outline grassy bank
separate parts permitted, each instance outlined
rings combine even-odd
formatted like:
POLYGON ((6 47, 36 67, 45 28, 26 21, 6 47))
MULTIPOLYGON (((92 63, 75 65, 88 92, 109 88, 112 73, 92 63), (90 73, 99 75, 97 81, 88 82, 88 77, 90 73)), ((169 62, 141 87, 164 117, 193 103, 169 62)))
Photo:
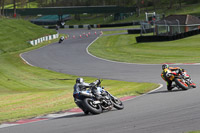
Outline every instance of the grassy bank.
POLYGON ((16 51, 30 47, 32 47, 31 46, 27 41, 39 38, 40 37, 51 34, 55 34, 56 32, 56 31, 45 29, 42 28, 42 31, 41 28, 41 27, 30 23, 21 19, 0 19, 0 54, 8 52, 11 52, 16 51))
MULTIPOLYGON (((48 42, 32 47, 27 41, 49 34, 55 33, 55 31, 50 30, 39 27, 22 20, 13 20, 5 19, 0 21, 1 28, 0 33, 0 47, 1 51, 0 58, 0 123, 8 121, 13 121, 24 118, 28 118, 49 113, 56 112, 69 109, 77 106, 74 104, 72 95, 74 82, 77 77, 76 76, 59 73, 36 67, 32 67, 23 62, 19 56, 20 53, 38 48, 47 45, 48 42)), ((109 80, 104 80, 102 84, 108 90, 114 95, 118 97, 129 95, 139 95, 155 88, 159 86, 157 84, 149 83, 139 83, 119 81, 109 80)), ((93 82, 96 78, 85 77, 85 82, 93 82)))
POLYGON ((178 40, 174 41, 159 42, 145 43, 136 43, 136 41, 135 37, 140 35, 129 35, 125 35, 103 36, 102 36, 94 43, 89 47, 89 52, 90 52, 96 56, 107 59, 117 61, 123 62, 140 63, 158 64, 163 63, 199 63, 200 61, 200 47, 199 43, 200 39, 200 35, 198 35, 178 40))

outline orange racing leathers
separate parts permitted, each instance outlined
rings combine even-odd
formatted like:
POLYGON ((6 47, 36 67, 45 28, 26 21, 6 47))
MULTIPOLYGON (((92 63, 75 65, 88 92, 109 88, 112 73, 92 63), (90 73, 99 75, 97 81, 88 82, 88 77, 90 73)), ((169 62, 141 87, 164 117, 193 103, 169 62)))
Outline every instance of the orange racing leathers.
POLYGON ((177 72, 181 74, 184 70, 179 67, 168 67, 170 68, 166 68, 162 71, 161 76, 163 79, 164 80, 167 82, 167 88, 168 90, 172 90, 174 87, 173 85, 172 87, 172 82, 174 78, 173 73, 177 73, 177 72))

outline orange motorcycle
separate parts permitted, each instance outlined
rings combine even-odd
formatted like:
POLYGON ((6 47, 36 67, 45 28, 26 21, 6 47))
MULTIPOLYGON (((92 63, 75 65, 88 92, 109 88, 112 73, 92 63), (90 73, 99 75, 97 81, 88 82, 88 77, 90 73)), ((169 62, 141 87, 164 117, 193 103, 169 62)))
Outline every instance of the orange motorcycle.
MULTIPOLYGON (((173 71, 168 74, 168 79, 172 81, 173 82, 175 82, 175 87, 179 88, 177 89, 187 90, 191 88, 192 86, 192 88, 196 88, 196 84, 194 83, 190 77, 186 72, 187 71, 185 71, 181 73, 180 72, 178 69, 177 71, 173 71)), ((161 76, 163 79, 164 80, 165 80, 162 74, 161 76)))

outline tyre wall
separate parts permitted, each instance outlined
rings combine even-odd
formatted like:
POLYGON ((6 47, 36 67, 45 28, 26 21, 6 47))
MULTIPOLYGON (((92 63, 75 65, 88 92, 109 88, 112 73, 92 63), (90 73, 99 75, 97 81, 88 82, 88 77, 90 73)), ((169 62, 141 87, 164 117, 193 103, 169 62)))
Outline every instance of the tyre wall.
POLYGON ((195 35, 196 35, 200 34, 200 29, 195 30, 191 31, 178 34, 169 36, 154 36, 156 35, 152 36, 140 36, 136 37, 136 41, 139 43, 140 42, 154 42, 167 41, 171 41, 180 39, 188 37, 195 35))

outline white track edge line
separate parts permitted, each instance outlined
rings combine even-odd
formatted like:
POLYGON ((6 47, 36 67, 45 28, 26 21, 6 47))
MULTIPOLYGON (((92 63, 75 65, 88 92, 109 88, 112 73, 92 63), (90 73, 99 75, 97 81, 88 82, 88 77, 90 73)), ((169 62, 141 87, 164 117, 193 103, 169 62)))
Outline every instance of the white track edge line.
MULTIPOLYGON (((31 66, 35 66, 31 64, 22 57, 23 52, 22 54, 21 52, 20 57, 26 64, 27 64, 31 66)), ((26 52, 25 51, 25 53, 26 53, 26 52)))
POLYGON ((155 89, 148 92, 144 94, 131 98, 127 100, 124 101, 127 101, 132 100, 138 98, 139 98, 148 94, 156 91, 162 88, 163 86, 163 84, 159 84, 160 86, 156 88, 155 89))
MULTIPOLYGON (((48 114, 47 116, 39 117, 35 117, 38 118, 45 118, 47 119, 37 121, 31 122, 20 124, 2 124, 0 125, 0 129, 8 127, 21 125, 33 123, 44 121, 45 121, 58 118, 68 116, 75 114, 79 114, 81 112, 68 112, 66 113, 58 115, 60 114, 48 114)), ((160 84, 160 86, 153 90, 144 94, 134 97, 124 101, 124 102, 132 100, 146 95, 148 94, 156 91, 163 87, 163 84, 160 84)))
MULTIPOLYGON (((88 54, 93 57, 98 59, 110 62, 118 63, 129 64, 145 65, 161 65, 159 64, 140 64, 134 63, 120 62, 109 60, 97 57, 91 54, 88 50, 89 46, 91 46, 95 41, 99 39, 99 37, 98 37, 90 43, 87 47, 86 50, 87 54, 88 54)), ((164 86, 161 84, 159 84, 161 85, 157 88, 147 93, 143 94, 139 96, 137 96, 133 98, 126 100, 124 101, 127 101, 141 97, 147 95, 149 93, 154 92, 158 90, 164 86)), ((13 126, 20 125, 22 124, 2 124, 1 126, 0 124, 0 128, 3 128, 13 126)), ((25 53, 20 53, 20 58, 25 62, 27 62, 25 63, 31 66, 35 66, 33 65, 23 58, 22 54, 26 53, 28 52, 23 52, 25 53)), ((53 118, 59 118, 59 116, 55 117, 49 117, 49 119, 47 118, 46 120, 53 119, 51 118, 55 119, 53 118)), ((73 114, 79 114, 77 113, 69 113, 64 116, 67 116, 73 114)), ((26 124, 33 123, 35 122, 30 122, 28 123, 23 123, 26 124)), ((39 120, 42 121, 46 121, 44 120, 39 120)), ((44 46, 40 48, 46 47, 44 46)), ((65 115, 61 115, 62 117, 65 115)), ((48 46, 47 44, 46 46, 48 46)))
MULTIPOLYGON (((89 48, 94 42, 100 38, 100 36, 98 37, 89 44, 86 49, 87 54, 97 59, 109 62, 115 63, 128 64, 143 65, 162 65, 160 64, 145 64, 135 63, 121 62, 110 60, 98 57, 90 53, 88 49, 89 49, 89 48)), ((169 63, 172 65, 200 65, 200 63, 190 63, 192 64, 188 63, 169 63)))

